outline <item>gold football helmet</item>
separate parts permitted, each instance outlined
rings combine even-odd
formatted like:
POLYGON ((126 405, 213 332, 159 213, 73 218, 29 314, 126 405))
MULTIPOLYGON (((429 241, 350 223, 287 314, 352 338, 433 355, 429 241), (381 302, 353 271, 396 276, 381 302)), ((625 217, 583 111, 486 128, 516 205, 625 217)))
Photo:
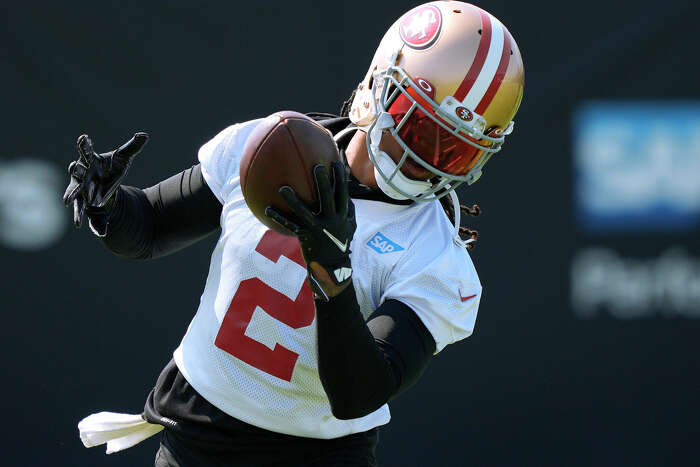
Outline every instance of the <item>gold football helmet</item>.
POLYGON ((380 43, 366 76, 357 88, 350 112, 351 121, 366 132, 369 156, 374 165, 377 182, 382 191, 393 198, 425 201, 437 199, 449 193, 462 183, 472 184, 479 178, 486 163, 493 154, 500 150, 505 138, 513 129, 513 118, 521 102, 524 86, 524 69, 519 49, 507 28, 491 14, 471 4, 453 1, 436 1, 421 5, 407 12, 392 25, 380 43), (397 164, 378 147, 384 131, 389 132, 405 151, 397 164), (409 158, 435 175, 427 180, 414 180, 407 177, 399 170, 409 158))

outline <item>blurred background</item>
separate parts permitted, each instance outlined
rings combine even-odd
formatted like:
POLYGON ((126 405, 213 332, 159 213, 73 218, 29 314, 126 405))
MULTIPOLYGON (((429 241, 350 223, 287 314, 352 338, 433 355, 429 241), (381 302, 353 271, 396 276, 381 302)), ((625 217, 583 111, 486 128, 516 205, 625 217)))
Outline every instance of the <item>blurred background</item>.
MULTIPOLYGON (((525 98, 506 146, 489 164, 481 181, 460 193, 463 202, 481 204, 483 217, 464 220, 482 233, 472 255, 485 289, 474 336, 439 353, 419 384, 392 404, 393 421, 380 431, 379 459, 384 466, 539 465, 698 465, 699 451, 700 227, 700 68, 697 33, 700 5, 696 0, 656 2, 590 0, 582 3, 499 1, 478 3, 505 23, 519 44, 526 67, 525 98)), ((77 136, 88 132, 100 152, 112 149, 141 129, 153 137, 132 168, 127 183, 147 187, 195 163, 197 148, 225 126, 283 109, 336 112, 364 74, 382 33, 399 15, 419 2, 358 0, 351 2, 70 2, 16 2, 0 16, 3 147, 0 151, 0 288, 3 325, 0 329, 3 383, 0 388, 4 466, 151 466, 158 439, 107 457, 102 447, 86 450, 78 440, 76 424, 83 416, 102 410, 138 413, 157 376, 179 342, 197 306, 215 237, 162 260, 141 263, 111 256, 86 229, 74 231, 60 200, 77 136)))

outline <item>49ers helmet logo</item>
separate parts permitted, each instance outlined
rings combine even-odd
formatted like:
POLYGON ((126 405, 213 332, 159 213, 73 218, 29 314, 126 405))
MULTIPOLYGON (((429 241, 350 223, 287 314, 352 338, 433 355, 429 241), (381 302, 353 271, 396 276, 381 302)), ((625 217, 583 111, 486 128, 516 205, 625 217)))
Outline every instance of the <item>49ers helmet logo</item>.
POLYGON ((402 39, 405 44, 415 49, 423 49, 428 47, 433 44, 439 35, 442 21, 440 10, 436 7, 432 5, 424 5, 416 8, 407 13, 399 25, 399 32, 402 39))
POLYGON ((473 115, 471 111, 465 107, 461 106, 455 109, 456 114, 461 120, 466 121, 470 121, 473 119, 473 115))

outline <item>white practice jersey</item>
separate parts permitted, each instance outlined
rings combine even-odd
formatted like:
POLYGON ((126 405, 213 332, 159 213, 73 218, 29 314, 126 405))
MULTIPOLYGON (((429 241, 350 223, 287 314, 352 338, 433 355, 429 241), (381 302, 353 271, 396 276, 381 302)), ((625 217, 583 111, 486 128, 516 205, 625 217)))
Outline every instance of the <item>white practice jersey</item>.
MULTIPOLYGON (((245 142, 259 119, 228 127, 200 149, 199 157, 205 181, 224 206, 221 218, 222 233, 212 255, 207 281, 198 310, 174 356, 177 366, 188 381, 204 398, 227 414, 252 425, 276 432, 312 438, 335 438, 362 431, 387 423, 390 418, 387 404, 360 419, 341 420, 334 417, 319 377, 316 344, 315 308, 298 240, 269 230, 254 217, 244 201, 239 182, 239 163, 245 142)), ((435 339, 437 350, 470 335, 475 323, 482 287, 464 244, 454 240, 456 232, 438 202, 417 203, 409 206, 356 199, 357 230, 351 243, 354 286, 361 311, 366 318, 387 299, 398 299, 415 311, 435 339)))

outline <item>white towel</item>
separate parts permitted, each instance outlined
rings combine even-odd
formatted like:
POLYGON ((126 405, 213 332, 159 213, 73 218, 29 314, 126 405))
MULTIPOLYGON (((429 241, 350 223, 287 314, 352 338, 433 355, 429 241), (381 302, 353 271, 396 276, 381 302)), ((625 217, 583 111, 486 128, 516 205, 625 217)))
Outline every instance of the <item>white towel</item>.
POLYGON ((100 412, 89 416, 80 421, 78 425, 81 440, 86 447, 92 447, 107 443, 106 453, 109 454, 129 448, 161 431, 164 427, 160 425, 146 422, 141 415, 124 414, 109 412, 100 412))

